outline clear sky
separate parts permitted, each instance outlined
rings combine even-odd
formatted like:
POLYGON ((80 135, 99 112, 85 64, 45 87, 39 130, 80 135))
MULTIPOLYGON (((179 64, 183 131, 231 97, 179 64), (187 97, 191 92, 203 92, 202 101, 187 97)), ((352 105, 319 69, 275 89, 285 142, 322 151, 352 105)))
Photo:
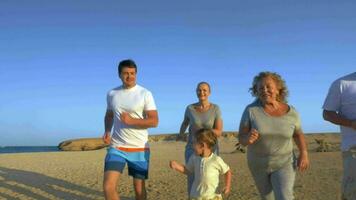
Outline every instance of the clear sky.
POLYGON ((244 107, 254 100, 248 91, 254 75, 266 70, 280 73, 285 80, 290 93, 289 101, 300 113, 304 132, 338 132, 338 127, 323 121, 321 115, 323 102, 331 82, 339 77, 356 71, 356 2, 352 0, 346 1, 328 1, 322 0, 302 1, 248 1, 244 0, 216 1, 199 0, 195 1, 127 1, 115 0, 109 1, 85 0, 37 1, 0 0, 0 146, 17 145, 55 145, 66 139, 89 137, 100 137, 103 133, 103 120, 106 107, 106 94, 108 90, 121 84, 117 76, 117 64, 121 59, 132 58, 138 65, 138 83, 152 91, 158 108, 160 122, 158 127, 148 131, 153 134, 178 132, 185 108, 189 104, 197 101, 195 90, 196 84, 201 81, 209 82, 212 88, 211 101, 221 107, 225 131, 236 131, 244 107))

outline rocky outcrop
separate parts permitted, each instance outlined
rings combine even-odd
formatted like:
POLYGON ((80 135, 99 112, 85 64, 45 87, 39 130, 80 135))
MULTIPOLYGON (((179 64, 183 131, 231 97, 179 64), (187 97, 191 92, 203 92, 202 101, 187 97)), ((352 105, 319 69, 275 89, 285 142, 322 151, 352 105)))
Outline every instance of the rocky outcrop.
MULTIPOLYGON (((59 149, 63 151, 80 151, 95 150, 104 148, 108 146, 109 145, 104 144, 101 138, 84 138, 80 139, 76 139, 68 140, 61 142, 58 146, 59 149)), ((177 139, 178 134, 162 134, 160 135, 150 135, 148 139, 150 143, 151 142, 170 141, 176 141, 177 139)), ((236 138, 236 133, 232 132, 224 132, 222 137, 227 139, 231 139, 236 138)), ((187 139, 187 133, 186 135, 185 133, 184 138, 180 138, 180 140, 186 141, 187 139)))
POLYGON ((177 138, 178 134, 162 134, 160 135, 151 135, 148 137, 148 141, 151 142, 169 141, 175 141, 177 138))
MULTIPOLYGON (((168 141, 176 141, 177 139, 178 138, 179 141, 187 141, 188 137, 188 134, 184 134, 183 136, 179 138, 178 137, 178 134, 162 134, 158 135, 150 135, 149 138, 149 142, 153 142, 168 141)), ((232 139, 237 137, 237 133, 235 132, 223 132, 221 138, 232 139)))
POLYGON ((77 139, 69 140, 61 142, 58 146, 59 149, 63 151, 84 151, 101 149, 107 147, 108 145, 103 142, 101 138, 84 138, 82 139, 77 139))
POLYGON ((236 148, 235 151, 238 151, 242 153, 245 153, 247 148, 245 147, 247 146, 244 146, 240 143, 238 141, 235 145, 236 148))

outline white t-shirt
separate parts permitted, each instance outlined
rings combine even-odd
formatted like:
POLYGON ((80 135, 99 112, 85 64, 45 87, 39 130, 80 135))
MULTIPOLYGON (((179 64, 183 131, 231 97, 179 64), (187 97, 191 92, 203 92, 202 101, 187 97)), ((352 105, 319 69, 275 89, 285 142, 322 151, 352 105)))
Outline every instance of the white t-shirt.
POLYGON ((144 88, 136 84, 133 88, 126 89, 122 86, 113 89, 108 92, 107 97, 107 109, 113 111, 114 115, 113 130, 111 145, 114 147, 137 148, 143 148, 148 147, 148 133, 147 129, 140 129, 129 126, 122 123, 120 119, 120 114, 123 112, 127 112, 133 118, 144 119, 144 111, 156 110, 156 106, 151 92, 144 88))
MULTIPOLYGON (((329 111, 334 111, 338 112, 342 116, 350 120, 356 120, 356 72, 350 74, 340 78, 333 82, 329 90, 329 92, 324 102, 323 109, 329 111)), ((342 137, 342 142, 341 147, 342 151, 346 151, 352 147, 352 146, 356 146, 356 130, 349 127, 340 126, 342 137)))
POLYGON ((194 179, 192 187, 190 193, 190 198, 208 198, 208 199, 216 197, 216 190, 218 186, 219 182, 219 175, 224 174, 230 169, 228 165, 218 156, 213 153, 208 157, 201 157, 196 155, 192 155, 189 159, 188 164, 187 162, 186 168, 190 173, 194 173, 194 179))

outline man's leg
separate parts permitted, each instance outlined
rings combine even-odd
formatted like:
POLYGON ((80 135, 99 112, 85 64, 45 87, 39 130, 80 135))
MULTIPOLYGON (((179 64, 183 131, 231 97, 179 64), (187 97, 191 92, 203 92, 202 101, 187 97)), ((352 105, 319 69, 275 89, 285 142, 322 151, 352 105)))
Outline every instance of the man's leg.
POLYGON ((106 200, 118 200, 120 199, 118 193, 116 189, 120 175, 121 174, 117 171, 106 171, 104 174, 103 188, 105 197, 106 200))
POLYGON ((145 186, 145 180, 148 179, 149 164, 150 152, 149 150, 144 150, 146 151, 132 152, 128 153, 128 169, 129 175, 133 177, 133 184, 135 192, 136 198, 136 200, 146 200, 147 198, 145 186))
POLYGON ((145 186, 145 181, 146 180, 142 179, 133 178, 133 182, 136 198, 136 200, 146 200, 147 198, 147 196, 145 186))
POLYGON ((124 167, 125 169, 126 162, 124 153, 121 152, 113 148, 109 148, 107 154, 105 158, 104 175, 103 187, 105 198, 107 200, 120 200, 117 190, 118 183, 120 176, 120 174, 122 174, 124 167))
POLYGON ((352 200, 356 199, 356 169, 355 171, 356 165, 356 146, 348 151, 343 152, 343 166, 344 170, 342 186, 342 199, 345 200, 352 200))

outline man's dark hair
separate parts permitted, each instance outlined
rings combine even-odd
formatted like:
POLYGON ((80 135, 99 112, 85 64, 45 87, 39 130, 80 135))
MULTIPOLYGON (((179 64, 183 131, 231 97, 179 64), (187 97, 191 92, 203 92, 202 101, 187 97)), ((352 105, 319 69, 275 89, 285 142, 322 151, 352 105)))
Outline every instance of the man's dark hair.
POLYGON ((125 59, 127 60, 123 60, 119 63, 118 67, 118 71, 120 75, 121 73, 123 68, 127 67, 128 68, 134 68, 136 73, 137 71, 137 67, 134 61, 130 59, 125 59))

